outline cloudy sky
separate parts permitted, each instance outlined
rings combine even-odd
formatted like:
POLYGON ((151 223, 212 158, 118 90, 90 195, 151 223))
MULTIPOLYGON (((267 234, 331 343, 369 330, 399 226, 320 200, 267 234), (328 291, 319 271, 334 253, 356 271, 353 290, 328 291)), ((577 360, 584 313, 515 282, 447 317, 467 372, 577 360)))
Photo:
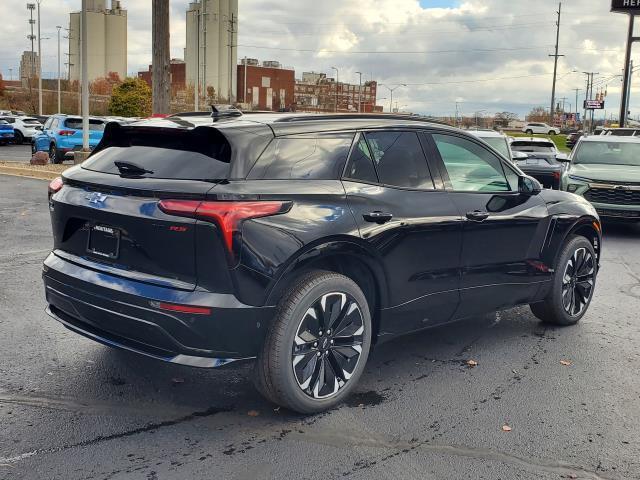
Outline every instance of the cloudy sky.
MULTIPOLYGON (((401 109, 432 115, 454 115, 456 100, 464 113, 510 111, 523 115, 535 106, 549 107, 553 66, 552 52, 555 39, 555 13, 558 7, 558 0, 537 0, 533 2, 517 0, 239 0, 239 57, 247 56, 264 60, 278 60, 285 65, 294 67, 298 76, 307 69, 332 74, 331 66, 339 68, 341 81, 357 82, 357 71, 365 72, 364 76, 392 86, 407 84, 394 91, 394 100, 401 109)), ((580 88, 580 105, 584 97, 585 71, 599 72, 595 85, 608 88, 607 115, 618 110, 623 62, 627 23, 627 16, 609 13, 609 0, 564 0, 559 53, 566 55, 558 63, 558 96, 575 105, 575 88, 580 88)), ((7 79, 11 67, 16 77, 21 52, 29 48, 26 0, 0 0, 0 16, 4 25, 0 31, 0 70, 7 79)), ((121 0, 129 15, 129 71, 133 73, 147 65, 151 58, 151 0, 121 0)), ((56 25, 68 25, 68 12, 79 9, 80 0, 42 0, 42 36, 52 38, 43 42, 43 72, 56 72, 56 25)), ((185 40, 185 11, 189 0, 171 0, 171 44, 173 57, 182 57, 185 40)), ((631 102, 632 117, 640 115, 640 75, 638 71, 631 102)), ((379 94, 379 103, 388 108, 389 94, 383 86, 379 94)), ((640 66, 639 51, 635 58, 640 66)))

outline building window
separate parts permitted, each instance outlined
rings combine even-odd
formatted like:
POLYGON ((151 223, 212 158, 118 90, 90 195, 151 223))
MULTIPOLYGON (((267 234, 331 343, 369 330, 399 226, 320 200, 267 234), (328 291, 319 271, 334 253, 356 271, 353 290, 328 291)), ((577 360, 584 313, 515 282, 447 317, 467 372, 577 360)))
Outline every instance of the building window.
POLYGON ((261 86, 265 88, 270 88, 270 77, 267 77, 263 76, 262 79, 262 84, 261 86))

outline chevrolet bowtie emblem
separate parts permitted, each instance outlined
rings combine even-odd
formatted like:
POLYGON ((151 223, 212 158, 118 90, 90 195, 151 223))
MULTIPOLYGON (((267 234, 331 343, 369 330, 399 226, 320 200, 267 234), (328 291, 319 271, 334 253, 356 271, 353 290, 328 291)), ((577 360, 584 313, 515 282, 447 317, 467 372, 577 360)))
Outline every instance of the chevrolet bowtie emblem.
POLYGON ((90 204, 96 205, 103 204, 106 199, 107 199, 107 195, 103 194, 99 192, 93 192, 89 194, 84 197, 88 200, 90 204))

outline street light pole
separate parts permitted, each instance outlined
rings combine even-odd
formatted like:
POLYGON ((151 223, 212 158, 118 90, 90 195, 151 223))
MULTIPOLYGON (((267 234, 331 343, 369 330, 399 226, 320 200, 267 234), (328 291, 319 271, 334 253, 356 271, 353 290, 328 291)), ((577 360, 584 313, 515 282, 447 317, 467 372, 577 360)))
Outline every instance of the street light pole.
POLYGON ((57 80, 57 113, 61 113, 61 58, 60 39, 60 35, 62 26, 56 26, 57 30, 58 38, 58 55, 57 59, 58 63, 57 80))
POLYGON ((405 87, 408 85, 404 84, 400 84, 393 87, 393 88, 389 86, 384 84, 380 84, 380 86, 383 86, 389 90, 390 94, 389 114, 390 113, 392 113, 393 107, 393 92, 397 89, 403 86, 405 87))
POLYGON ((336 71, 336 82, 335 101, 335 111, 337 114, 338 110, 338 92, 339 76, 339 72, 338 68, 332 66, 331 68, 336 71))
POLYGON ((39 115, 41 116, 43 112, 42 109, 42 65, 41 34, 41 23, 40 6, 41 0, 36 0, 37 4, 37 11, 38 33, 38 69, 39 73, 38 78, 39 102, 39 115))
POLYGON ((362 87, 362 72, 354 72, 358 74, 359 74, 359 81, 358 100, 358 113, 361 113, 361 107, 362 91, 361 93, 362 87))

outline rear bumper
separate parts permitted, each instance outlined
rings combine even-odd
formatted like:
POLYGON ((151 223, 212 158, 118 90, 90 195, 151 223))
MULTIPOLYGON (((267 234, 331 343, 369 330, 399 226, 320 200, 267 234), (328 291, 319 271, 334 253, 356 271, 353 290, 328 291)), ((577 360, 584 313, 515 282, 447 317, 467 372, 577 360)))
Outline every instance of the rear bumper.
POLYGON ((233 295, 212 293, 196 289, 192 291, 149 284, 100 270, 100 264, 88 265, 85 260, 82 265, 51 253, 44 263, 43 274, 48 314, 71 330, 106 345, 124 349, 168 362, 199 367, 216 367, 238 360, 255 358, 264 339, 265 332, 274 313, 274 307, 253 307, 242 304, 233 295), (177 305, 207 307, 211 313, 195 314, 161 310, 158 306, 162 302, 177 305))
POLYGON ((560 190, 560 177, 561 179, 560 169, 556 170, 544 170, 532 168, 528 168, 520 166, 520 169, 526 174, 534 178, 540 182, 543 186, 543 187, 556 190, 560 190))

